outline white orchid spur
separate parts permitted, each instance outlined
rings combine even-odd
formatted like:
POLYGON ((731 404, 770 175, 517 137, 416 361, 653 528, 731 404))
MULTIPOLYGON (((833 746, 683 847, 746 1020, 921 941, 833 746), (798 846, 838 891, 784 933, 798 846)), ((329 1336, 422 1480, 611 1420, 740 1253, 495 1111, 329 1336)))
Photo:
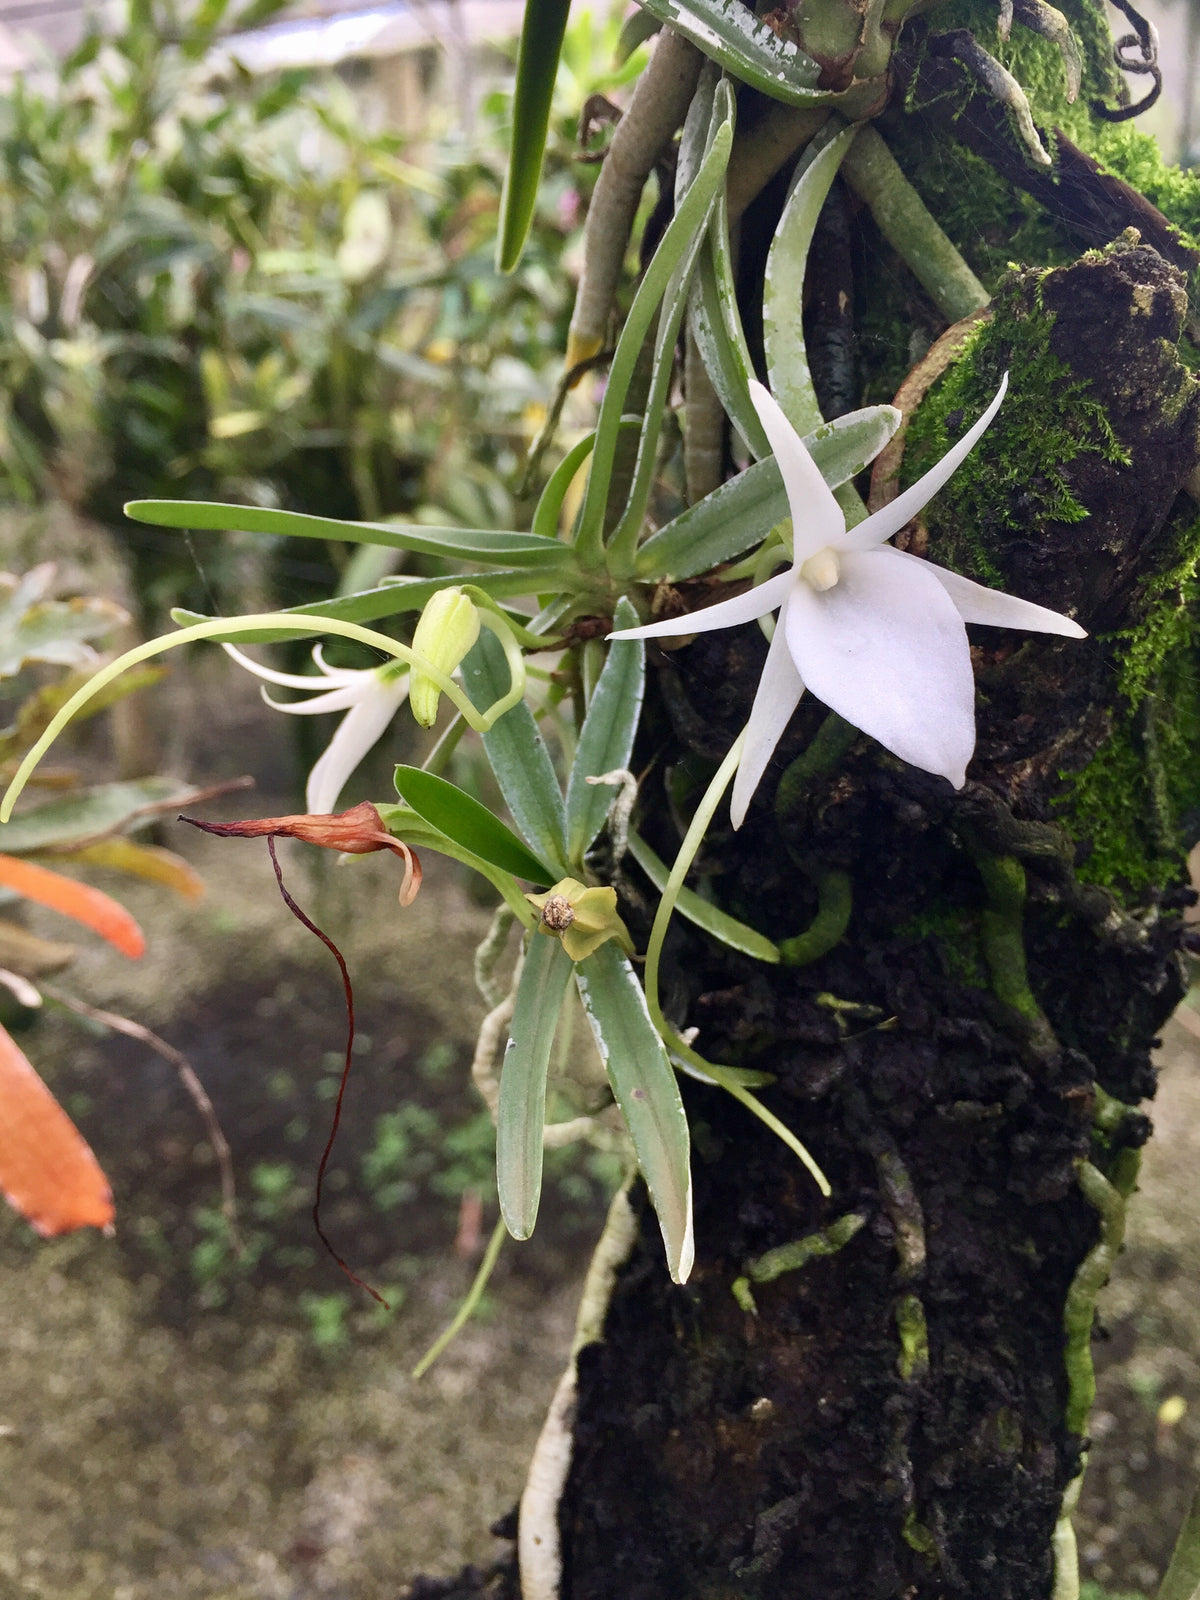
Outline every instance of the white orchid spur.
POLYGON ((738 829, 773 752, 806 687, 827 706, 907 762, 962 786, 975 742, 974 685, 965 622, 1026 629, 1082 639, 1086 633, 1074 620, 1046 608, 986 587, 886 544, 947 482, 994 418, 1007 390, 1007 373, 994 399, 974 426, 928 473, 889 504, 848 530, 842 511, 801 440, 768 390, 752 380, 750 394, 783 476, 793 527, 793 565, 743 594, 685 616, 615 633, 612 638, 664 638, 745 624, 778 609, 779 615, 750 715, 731 800, 731 820, 738 829))
POLYGON ((322 677, 283 673, 257 663, 231 644, 224 644, 225 651, 244 668, 264 681, 281 687, 310 691, 311 699, 283 704, 262 691, 264 700, 275 709, 292 715, 311 715, 340 711, 346 712, 324 752, 311 769, 306 786, 306 811, 311 814, 332 814, 345 783, 369 751, 376 744, 409 694, 408 670, 399 662, 372 669, 334 668, 326 663, 319 643, 311 652, 322 677))

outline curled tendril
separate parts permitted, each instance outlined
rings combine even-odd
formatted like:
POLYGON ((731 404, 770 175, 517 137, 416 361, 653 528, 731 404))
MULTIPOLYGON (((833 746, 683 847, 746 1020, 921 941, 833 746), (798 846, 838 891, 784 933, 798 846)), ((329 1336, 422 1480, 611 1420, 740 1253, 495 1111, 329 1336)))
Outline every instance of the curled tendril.
POLYGON ((1141 100, 1133 104, 1109 108, 1097 101, 1091 101, 1091 110, 1105 121, 1116 122, 1128 120, 1153 107, 1161 93, 1163 85, 1161 70, 1158 64, 1158 33, 1154 23, 1141 15, 1128 0, 1113 0, 1114 5, 1126 16, 1134 31, 1121 36, 1114 44, 1114 60, 1121 71, 1131 75, 1152 75, 1153 86, 1141 100), (1130 56, 1129 51, 1137 51, 1136 56, 1130 56))

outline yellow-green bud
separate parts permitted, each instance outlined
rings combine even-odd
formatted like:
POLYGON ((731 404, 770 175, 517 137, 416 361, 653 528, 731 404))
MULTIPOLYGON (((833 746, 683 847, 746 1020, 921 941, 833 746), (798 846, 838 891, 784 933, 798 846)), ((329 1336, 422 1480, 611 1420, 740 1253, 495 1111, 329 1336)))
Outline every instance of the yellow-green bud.
MULTIPOLYGON (((422 612, 413 637, 413 650, 449 674, 457 668, 478 638, 481 623, 475 605, 459 588, 449 587, 434 594, 422 612)), ((410 675, 410 706, 415 719, 421 726, 431 727, 436 720, 440 695, 439 687, 415 666, 410 675)))

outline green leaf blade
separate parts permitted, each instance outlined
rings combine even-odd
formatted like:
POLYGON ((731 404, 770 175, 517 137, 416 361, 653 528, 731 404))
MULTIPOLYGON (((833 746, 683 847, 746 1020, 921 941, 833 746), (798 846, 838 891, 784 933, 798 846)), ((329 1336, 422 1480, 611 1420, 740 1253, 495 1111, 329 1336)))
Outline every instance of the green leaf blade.
MULTIPOLYGON (((641 640, 612 641, 583 724, 567 788, 566 805, 567 856, 570 862, 582 871, 583 856, 600 832, 615 792, 606 785, 588 783, 587 779, 629 766, 644 694, 645 672, 645 648, 641 640)), ((614 629, 636 627, 639 619, 629 600, 622 598, 615 609, 614 629)))
MULTIPOLYGON (((679 890, 676 905, 678 912, 713 937, 730 947, 754 958, 772 964, 779 964, 781 956, 778 946, 764 935, 706 901, 693 891, 684 887, 679 890)), ((669 869, 639 835, 630 829, 627 841, 629 851, 660 894, 668 881, 669 869)))
MULTIPOLYGON (((565 855, 566 816, 562 793, 547 749, 528 705, 523 701, 504 714, 482 738, 488 760, 518 829, 531 849, 553 869, 555 880, 569 875, 565 855)), ((482 710, 500 698, 509 689, 509 674, 502 647, 490 631, 484 630, 462 665, 463 683, 471 700, 482 710)))
POLYGON ((631 1138, 660 1223, 672 1280, 686 1282, 695 1261, 688 1124, 675 1074, 648 1011, 645 995, 626 956, 610 941, 577 966, 577 983, 593 1034, 631 1138))
POLYGON ((838 133, 821 148, 801 174, 785 206, 770 247, 764 284, 763 321, 764 343, 770 390, 794 427, 803 433, 821 426, 822 418, 809 366, 800 311, 808 257, 820 212, 841 162, 858 131, 856 125, 838 133))
POLYGON ((128 502, 124 511, 132 520, 176 529, 243 532, 379 545, 430 555, 501 565, 505 564, 535 568, 561 565, 565 551, 558 541, 531 534, 472 529, 430 527, 416 524, 399 525, 343 520, 278 509, 198 501, 144 500, 128 502))
POLYGON ((401 764, 395 770, 396 789, 401 799, 435 828, 472 854, 513 875, 539 885, 549 885, 555 881, 554 875, 508 827, 479 802, 447 780, 418 768, 401 764))
POLYGON ((818 63, 790 42, 779 37, 738 0, 638 0, 647 12, 685 37, 736 78, 785 103, 808 106, 830 101, 835 97, 817 88, 820 71, 818 63))
MULTIPOLYGON (((638 574, 643 577, 687 578, 705 572, 754 548, 776 524, 789 516, 788 502, 774 457, 755 463, 663 527, 638 549, 638 574)), ((853 412, 815 429, 803 439, 827 484, 833 489, 850 480, 884 448, 900 425, 901 413, 891 406, 875 406, 853 412)))
POLYGON ((510 1234, 517 1239, 528 1239, 535 1225, 541 1192, 547 1075, 549 1060, 561 1007, 573 966, 559 939, 532 932, 518 985, 509 1039, 502 1065, 496 1127, 497 1183, 501 1211, 510 1234))
POLYGON ((518 56, 514 98, 512 141, 501 201, 497 259, 499 271, 510 274, 519 264, 533 220, 542 168, 554 86, 571 0, 526 0, 518 56))

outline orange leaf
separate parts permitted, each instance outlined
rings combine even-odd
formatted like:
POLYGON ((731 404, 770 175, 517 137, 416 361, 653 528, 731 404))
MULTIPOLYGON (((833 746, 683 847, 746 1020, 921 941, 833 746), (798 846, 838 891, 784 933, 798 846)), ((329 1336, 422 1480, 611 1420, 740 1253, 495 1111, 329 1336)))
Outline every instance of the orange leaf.
POLYGON ((0 1191, 14 1208, 43 1236, 51 1236, 86 1226, 107 1227, 115 1216, 110 1187, 93 1153, 10 1035, 0 1026, 0 1191))
POLYGON ((115 900, 98 890, 28 861, 0 853, 0 886, 10 888, 28 899, 64 914, 93 929, 124 954, 135 959, 144 954, 145 942, 141 929, 129 912, 115 900))

